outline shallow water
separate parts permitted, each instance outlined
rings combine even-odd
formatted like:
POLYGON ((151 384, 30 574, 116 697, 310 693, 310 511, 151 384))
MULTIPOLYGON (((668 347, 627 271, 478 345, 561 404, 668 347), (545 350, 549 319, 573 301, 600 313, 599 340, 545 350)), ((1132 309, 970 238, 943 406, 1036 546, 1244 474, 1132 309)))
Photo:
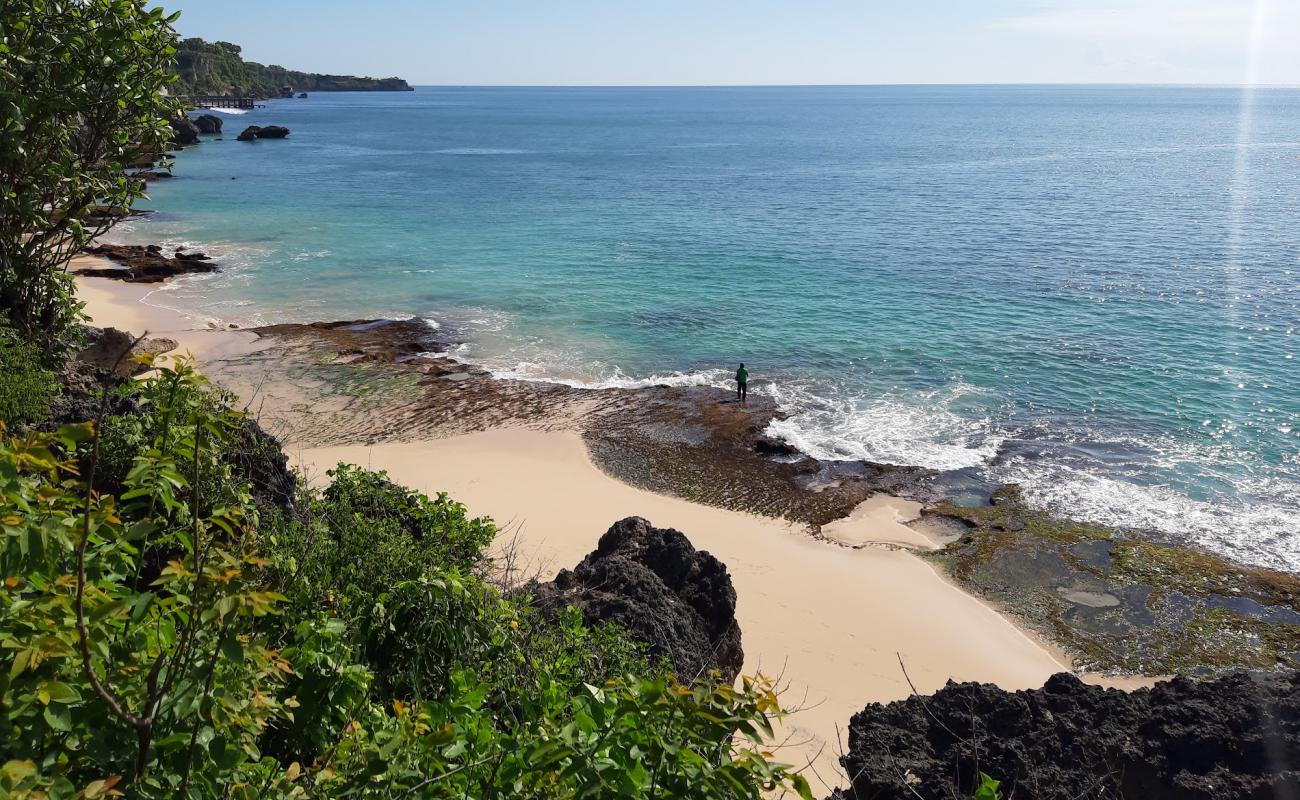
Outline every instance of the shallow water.
POLYGON ((176 179, 153 186, 154 218, 119 228, 118 238, 198 244, 227 267, 220 275, 182 280, 152 299, 237 323, 407 314, 435 320, 468 340, 459 355, 506 375, 599 385, 653 382, 722 383, 742 359, 753 373, 752 391, 774 394, 792 416, 772 430, 813 455, 963 469, 988 481, 1019 480, 1032 503, 1067 516, 1159 530, 1254 563, 1300 569, 1300 95, 1298 90, 1084 87, 695 88, 691 89, 434 89, 392 94, 317 94, 226 119, 226 137, 180 153, 176 179), (274 123, 294 130, 285 141, 235 142, 243 125, 274 123))

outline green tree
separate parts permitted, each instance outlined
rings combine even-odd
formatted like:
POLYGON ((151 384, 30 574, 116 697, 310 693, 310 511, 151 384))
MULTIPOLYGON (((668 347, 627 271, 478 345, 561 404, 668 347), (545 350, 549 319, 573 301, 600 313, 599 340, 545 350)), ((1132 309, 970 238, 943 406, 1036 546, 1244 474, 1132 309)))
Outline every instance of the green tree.
POLYGON ((0 255, 0 306, 24 335, 50 343, 65 335, 78 312, 66 264, 95 236, 107 230, 144 191, 143 182, 128 175, 126 170, 142 157, 162 153, 169 136, 168 118, 177 112, 165 89, 171 80, 176 35, 171 25, 177 15, 146 7, 144 0, 5 0, 0 5, 0 255))

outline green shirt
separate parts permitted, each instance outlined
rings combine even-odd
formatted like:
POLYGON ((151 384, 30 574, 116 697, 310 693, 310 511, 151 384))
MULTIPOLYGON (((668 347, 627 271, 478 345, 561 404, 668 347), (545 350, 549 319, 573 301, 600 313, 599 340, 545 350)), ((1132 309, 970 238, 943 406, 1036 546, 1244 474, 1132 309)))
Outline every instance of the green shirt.
POLYGON ((749 375, 748 371, 742 366, 736 373, 735 380, 739 383, 747 383, 749 375))

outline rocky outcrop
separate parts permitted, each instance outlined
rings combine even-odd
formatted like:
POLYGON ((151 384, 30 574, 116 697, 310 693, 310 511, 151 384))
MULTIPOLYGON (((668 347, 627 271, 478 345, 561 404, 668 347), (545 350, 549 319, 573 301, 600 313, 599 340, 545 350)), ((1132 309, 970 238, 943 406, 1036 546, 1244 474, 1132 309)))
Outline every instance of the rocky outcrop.
POLYGON ((288 128, 276 125, 268 126, 249 126, 237 136, 237 141, 253 141, 256 139, 281 139, 287 137, 290 132, 288 128))
POLYGON ((306 92, 302 92, 298 94, 298 98, 300 99, 304 99, 308 98, 308 93, 306 92))
POLYGON ((192 273, 204 273, 217 271, 218 267, 207 255, 198 252, 190 253, 177 249, 172 257, 165 256, 158 245, 123 245, 103 244, 87 248, 88 253, 105 257, 121 266, 104 268, 94 267, 78 269, 74 274, 96 277, 106 277, 132 282, 150 283, 161 282, 177 275, 192 273))
POLYGON ((725 565, 706 551, 696 551, 685 535, 674 529, 659 529, 643 518, 630 517, 614 524, 601 538, 596 549, 572 570, 562 570, 551 583, 529 586, 536 603, 546 612, 571 604, 580 609, 587 623, 613 622, 623 627, 647 645, 650 656, 667 658, 679 679, 687 683, 710 670, 718 670, 727 682, 738 676, 743 660, 740 629, 735 618, 736 593, 725 565))
POLYGON ((849 727, 848 752, 840 761, 854 784, 837 795, 847 799, 971 797, 977 769, 1002 782, 1002 796, 1046 800, 1086 797, 1131 800, 1214 800, 1294 797, 1300 794, 1300 673, 1289 671, 1263 674, 1234 673, 1210 682, 1178 678, 1129 693, 1087 685, 1068 673, 1051 677, 1042 689, 1009 693, 989 684, 952 683, 931 697, 914 697, 887 705, 873 704, 853 717, 849 727))
POLYGON ((185 146, 198 143, 199 139, 200 128, 186 116, 177 116, 168 121, 172 129, 171 142, 175 145, 185 146))
POLYGON ((211 114, 202 114, 193 120, 195 125, 202 134, 220 134, 222 130, 223 120, 218 116, 211 114))
POLYGON ((131 360, 145 353, 158 354, 169 352, 177 347, 177 341, 165 338, 154 338, 140 339, 129 333, 112 327, 102 328, 85 326, 86 347, 76 354, 76 360, 97 370, 123 377, 134 375, 147 369, 131 360))

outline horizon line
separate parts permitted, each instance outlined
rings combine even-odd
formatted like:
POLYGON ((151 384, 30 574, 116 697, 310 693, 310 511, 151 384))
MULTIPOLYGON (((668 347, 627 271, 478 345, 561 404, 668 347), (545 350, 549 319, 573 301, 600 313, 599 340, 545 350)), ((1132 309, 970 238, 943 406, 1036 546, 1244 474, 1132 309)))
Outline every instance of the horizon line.
POLYGON ((1056 87, 1170 88, 1278 89, 1300 89, 1300 83, 1260 83, 1256 84, 1236 83, 1173 82, 933 82, 847 83, 638 83, 634 84, 602 83, 428 83, 407 81, 411 87, 438 88, 540 88, 563 89, 606 88, 645 89, 690 88, 876 88, 967 87, 971 88, 1056 87))

